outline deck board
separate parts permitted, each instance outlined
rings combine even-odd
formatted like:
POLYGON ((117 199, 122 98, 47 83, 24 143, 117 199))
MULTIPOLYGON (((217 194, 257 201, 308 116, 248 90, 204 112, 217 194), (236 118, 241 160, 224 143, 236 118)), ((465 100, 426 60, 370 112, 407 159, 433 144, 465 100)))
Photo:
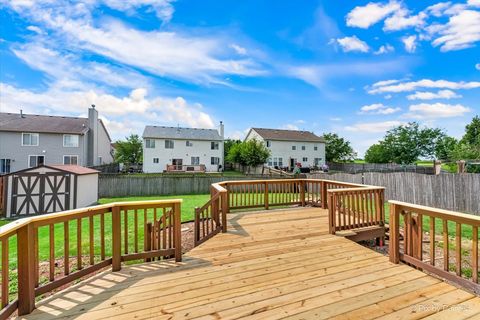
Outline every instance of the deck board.
POLYGON ((238 318, 253 319, 372 319, 376 318, 395 319, 417 319, 426 317, 446 319, 464 319, 480 315, 480 298, 406 265, 396 265, 389 262, 388 258, 342 237, 329 235, 327 211, 317 208, 300 208, 229 214, 229 233, 219 234, 186 254, 182 263, 167 261, 142 264, 124 267, 118 272, 105 271, 39 302, 35 311, 24 318, 34 320, 57 318, 80 319, 107 319, 113 316, 117 319, 234 319, 238 318))

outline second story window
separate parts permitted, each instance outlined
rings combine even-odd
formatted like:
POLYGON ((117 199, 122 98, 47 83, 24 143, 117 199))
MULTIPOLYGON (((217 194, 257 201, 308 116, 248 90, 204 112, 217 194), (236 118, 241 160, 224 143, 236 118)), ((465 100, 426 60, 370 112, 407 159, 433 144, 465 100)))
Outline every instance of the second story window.
POLYGON ((79 136, 77 135, 65 134, 63 137, 63 146, 66 147, 78 147, 79 145, 79 136))
POLYGON ((211 142, 211 150, 218 150, 219 148, 219 143, 217 142, 211 142))
POLYGON ((296 146, 292 146, 292 150, 296 150, 296 146))
POLYGON ((187 140, 186 143, 186 147, 192 147, 193 145, 193 143, 191 141, 187 140))
POLYGON ((318 151, 318 146, 314 146, 314 151, 318 151))
POLYGON ((306 146, 303 146, 301 147, 304 152, 306 150, 306 146))
POLYGON ((267 147, 271 147, 271 141, 268 141, 267 139, 266 144, 267 147))
POLYGON ((22 133, 22 146, 38 146, 39 144, 39 134, 37 133, 22 133))
POLYGON ((78 163, 78 156, 76 155, 65 155, 63 158, 63 164, 68 165, 77 165, 78 163))
POLYGON ((174 141, 172 140, 165 140, 165 149, 173 149, 174 147, 174 141))
POLYGON ((304 162, 308 162, 308 158, 307 157, 303 157, 302 161, 304 162))
POLYGON ((158 164, 159 162, 159 158, 153 158, 153 162, 154 164, 158 164))
POLYGON ((145 148, 155 148, 155 140, 153 139, 145 139, 145 148))

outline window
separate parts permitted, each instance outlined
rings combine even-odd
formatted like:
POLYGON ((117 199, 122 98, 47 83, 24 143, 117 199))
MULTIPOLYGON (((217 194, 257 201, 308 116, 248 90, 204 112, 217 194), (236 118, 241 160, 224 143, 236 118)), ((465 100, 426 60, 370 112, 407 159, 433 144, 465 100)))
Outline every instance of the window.
POLYGON ((211 165, 216 165, 220 164, 220 158, 218 157, 211 157, 211 165))
POLYGON ((219 143, 217 142, 211 142, 211 150, 218 150, 219 148, 219 143))
POLYGON ((78 163, 78 156, 76 155, 67 155, 63 156, 63 164, 68 165, 77 165, 78 163))
POLYGON ((29 167, 35 167, 44 164, 44 161, 45 159, 43 155, 30 155, 29 158, 29 167))
POLYGON ((98 156, 98 165, 102 165, 103 164, 103 160, 102 156, 98 156))
POLYGON ((165 140, 165 149, 173 149, 174 147, 174 141, 172 140, 165 140))
POLYGON ((314 151, 318 151, 318 146, 314 146, 314 151))
POLYGON ((320 164, 322 160, 322 158, 315 158, 314 161, 314 165, 316 166, 320 165, 320 164))
POLYGON ((200 157, 191 157, 191 165, 200 165, 200 157))
POLYGON ((153 162, 154 164, 158 164, 159 162, 159 158, 153 158, 153 162))
POLYGON ((266 145, 267 147, 271 147, 271 141, 266 141, 266 145))
POLYGON ((292 150, 296 150, 296 146, 292 146, 292 150))
POLYGON ((278 160, 278 165, 279 167, 283 167, 283 158, 279 157, 278 160))
POLYGON ((306 150, 306 146, 302 146, 301 148, 304 152, 306 150))
POLYGON ((38 146, 39 144, 39 134, 37 133, 22 133, 22 146, 38 146))
POLYGON ((273 166, 278 166, 278 158, 274 157, 273 160, 273 166))
POLYGON ((79 145, 79 137, 78 135, 74 135, 67 134, 63 135, 63 147, 78 147, 79 145))
POLYGON ((145 148, 155 148, 155 140, 153 139, 145 139, 145 148))
POLYGON ((0 174, 3 174, 10 173, 11 167, 11 159, 0 159, 0 174))
POLYGON ((308 158, 307 157, 303 157, 302 161, 304 162, 308 162, 308 158))
POLYGON ((269 158, 268 161, 268 166, 271 166, 269 167, 273 166, 272 158, 269 158))
POLYGON ((186 147, 192 147, 193 145, 193 143, 192 142, 187 140, 186 143, 186 147))

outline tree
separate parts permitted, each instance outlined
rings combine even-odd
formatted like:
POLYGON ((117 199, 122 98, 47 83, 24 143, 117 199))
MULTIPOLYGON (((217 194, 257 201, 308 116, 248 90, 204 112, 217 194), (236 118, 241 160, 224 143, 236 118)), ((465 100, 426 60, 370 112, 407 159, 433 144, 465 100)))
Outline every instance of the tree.
POLYGON ((438 140, 435 150, 435 155, 437 159, 444 160, 450 160, 453 152, 458 143, 457 139, 454 138, 449 136, 445 136, 442 138, 438 140))
POLYGON ((323 135, 326 143, 325 150, 326 156, 326 160, 330 162, 341 161, 345 161, 352 160, 356 157, 356 153, 351 146, 349 141, 339 136, 335 133, 327 133, 323 135))
POLYGON ((229 152, 232 147, 241 143, 241 140, 226 139, 224 142, 224 156, 227 162, 233 163, 228 160, 228 156, 229 152))
POLYGON ((417 122, 412 122, 405 125, 401 125, 390 130, 386 134, 384 138, 380 143, 385 151, 389 161, 401 164, 412 164, 421 157, 428 158, 434 158, 436 149, 438 142, 445 137, 445 133, 440 128, 421 128, 417 122))
POLYGON ((116 142, 115 159, 116 162, 127 164, 137 164, 142 163, 143 157, 143 148, 142 141, 139 136, 135 134, 131 134, 128 138, 127 136, 125 141, 120 140, 116 142))
POLYGON ((365 154, 365 161, 369 163, 386 163, 390 162, 389 155, 388 157, 388 152, 385 148, 384 144, 382 143, 378 143, 369 147, 365 154))
POLYGON ((462 142, 459 142, 451 152, 450 155, 450 159, 454 161, 463 160, 467 160, 480 159, 480 145, 474 145, 462 142))
POLYGON ((474 145, 480 145, 480 118, 479 116, 475 116, 470 123, 466 126, 465 130, 465 134, 462 139, 461 142, 465 144, 474 145))
POLYGON ((263 143, 254 139, 243 142, 233 144, 229 149, 226 159, 228 162, 235 163, 245 166, 254 167, 265 163, 270 156, 270 151, 263 143))
POLYGON ((244 161, 243 155, 244 143, 237 143, 239 144, 234 144, 229 147, 229 150, 226 156, 225 160, 230 163, 234 163, 239 164, 246 167, 246 163, 244 161))

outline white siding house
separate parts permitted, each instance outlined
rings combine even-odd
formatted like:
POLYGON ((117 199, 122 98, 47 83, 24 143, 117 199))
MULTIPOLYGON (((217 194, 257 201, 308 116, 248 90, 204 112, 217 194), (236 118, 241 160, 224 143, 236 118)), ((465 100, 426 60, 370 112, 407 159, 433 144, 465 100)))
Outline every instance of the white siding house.
POLYGON ((245 140, 255 139, 264 142, 271 152, 271 156, 266 164, 270 167, 275 167, 292 170, 298 162, 304 167, 322 166, 325 162, 325 140, 311 132, 305 131, 256 128, 251 128, 246 137, 245 140))
POLYGON ((185 172, 183 171, 195 172, 199 171, 214 172, 222 171, 224 166, 224 127, 221 122, 219 130, 213 129, 207 129, 155 126, 146 126, 143 135, 143 171, 147 173, 170 171, 185 172))

